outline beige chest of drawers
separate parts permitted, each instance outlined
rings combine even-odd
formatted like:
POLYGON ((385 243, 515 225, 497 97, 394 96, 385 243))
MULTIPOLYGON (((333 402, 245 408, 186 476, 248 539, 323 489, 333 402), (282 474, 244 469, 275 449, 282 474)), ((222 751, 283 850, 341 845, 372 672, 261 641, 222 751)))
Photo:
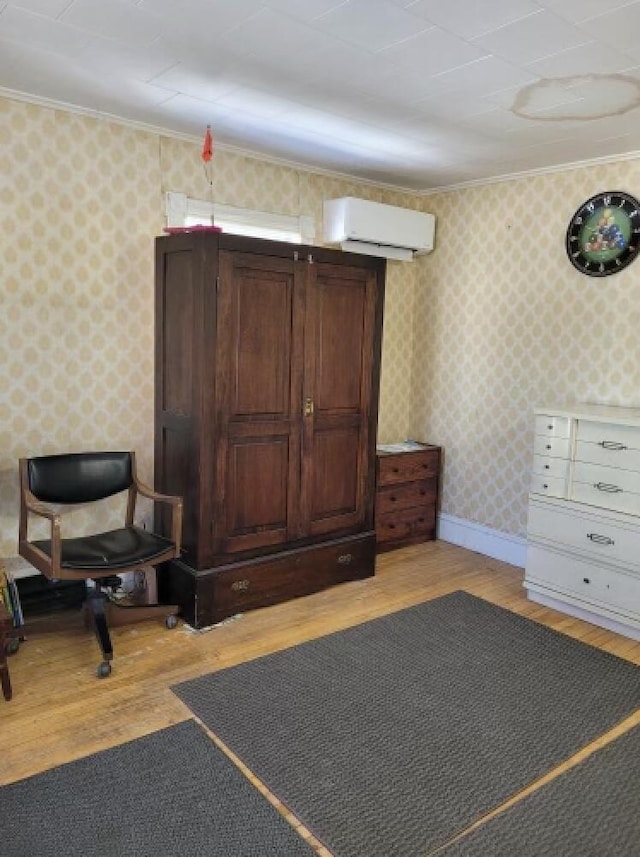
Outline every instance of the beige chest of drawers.
POLYGON ((528 511, 528 545, 524 584, 529 598, 635 639, 640 639, 640 408, 622 408, 592 405, 576 405, 562 408, 547 408, 536 411, 533 462, 528 511))

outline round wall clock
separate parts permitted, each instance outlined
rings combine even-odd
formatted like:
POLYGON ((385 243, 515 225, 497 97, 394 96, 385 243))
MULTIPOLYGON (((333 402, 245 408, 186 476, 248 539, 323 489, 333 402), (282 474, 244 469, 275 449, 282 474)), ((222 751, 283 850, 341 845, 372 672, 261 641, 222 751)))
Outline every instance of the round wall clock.
POLYGON ((616 273, 626 267, 636 258, 640 244, 640 203, 632 196, 626 193, 617 191, 607 191, 598 194, 585 201, 575 213, 568 226, 566 238, 566 248, 569 259, 578 270, 590 276, 601 277, 616 273))

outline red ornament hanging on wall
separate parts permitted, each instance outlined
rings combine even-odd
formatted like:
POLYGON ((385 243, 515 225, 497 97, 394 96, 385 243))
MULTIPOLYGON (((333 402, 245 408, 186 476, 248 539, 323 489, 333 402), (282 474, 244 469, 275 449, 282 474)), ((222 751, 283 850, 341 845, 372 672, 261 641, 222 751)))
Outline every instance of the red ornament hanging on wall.
POLYGON ((207 164, 212 160, 213 154, 213 139, 211 131, 211 126, 207 125, 203 144, 202 155, 202 159, 205 164, 207 164))

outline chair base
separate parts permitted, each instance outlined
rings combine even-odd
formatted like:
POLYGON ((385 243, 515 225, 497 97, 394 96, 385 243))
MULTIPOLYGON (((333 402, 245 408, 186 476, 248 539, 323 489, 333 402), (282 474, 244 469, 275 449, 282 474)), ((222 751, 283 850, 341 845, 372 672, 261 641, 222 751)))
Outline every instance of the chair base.
POLYGON ((175 627, 175 620, 171 621, 169 617, 175 617, 179 611, 178 605, 151 604, 146 603, 144 593, 137 595, 128 595, 116 599, 108 590, 112 579, 95 580, 95 588, 89 590, 83 606, 85 626, 94 631, 101 650, 103 661, 98 668, 98 676, 104 677, 110 674, 110 662, 113 658, 113 649, 108 627, 118 627, 159 617, 164 619, 168 628, 175 627))

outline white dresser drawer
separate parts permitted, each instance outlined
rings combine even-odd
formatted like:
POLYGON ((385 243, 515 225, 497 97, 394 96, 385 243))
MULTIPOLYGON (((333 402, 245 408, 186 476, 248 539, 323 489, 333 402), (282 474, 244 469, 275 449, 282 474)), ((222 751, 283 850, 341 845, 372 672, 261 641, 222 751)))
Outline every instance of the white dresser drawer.
POLYGON ((592 505, 624 512, 629 514, 640 515, 640 472, 630 471, 577 461, 574 466, 573 482, 571 490, 571 499, 592 505))
POLYGON ((561 498, 566 496, 567 482, 566 478, 558 478, 534 473, 532 477, 530 488, 531 493, 561 498))
POLYGON ((610 517, 571 508, 560 508, 560 504, 552 505, 539 502, 532 498, 529 505, 528 528, 528 536, 530 540, 548 542, 570 551, 575 551, 587 557, 597 557, 605 561, 638 569, 638 559, 640 555, 640 525, 626 524, 612 521, 610 517))
POLYGON ((577 440, 598 444, 626 446, 633 449, 640 450, 640 427, 635 426, 585 420, 578 420, 577 429, 577 440))
POLYGON ((588 442, 583 440, 578 440, 576 444, 575 457, 577 461, 632 471, 640 472, 640 450, 627 446, 621 442, 613 441, 588 442), (603 447, 602 443, 610 445, 603 447))
POLYGON ((533 473, 542 476, 548 476, 561 479, 566 480, 569 470, 569 459, 555 458, 544 455, 533 455, 533 473))
POLYGON ((535 420, 535 426, 534 431, 536 435, 551 437, 569 438, 570 434, 570 418, 547 415, 536 415, 535 420))
POLYGON ((534 454, 539 455, 567 459, 569 458, 570 443, 568 438, 547 437, 536 435, 534 439, 534 454))
POLYGON ((591 605, 605 606, 624 615, 640 619, 640 577, 615 570, 607 569, 591 561, 560 554, 531 545, 527 554, 525 582, 539 583, 559 593, 566 593, 591 605))

